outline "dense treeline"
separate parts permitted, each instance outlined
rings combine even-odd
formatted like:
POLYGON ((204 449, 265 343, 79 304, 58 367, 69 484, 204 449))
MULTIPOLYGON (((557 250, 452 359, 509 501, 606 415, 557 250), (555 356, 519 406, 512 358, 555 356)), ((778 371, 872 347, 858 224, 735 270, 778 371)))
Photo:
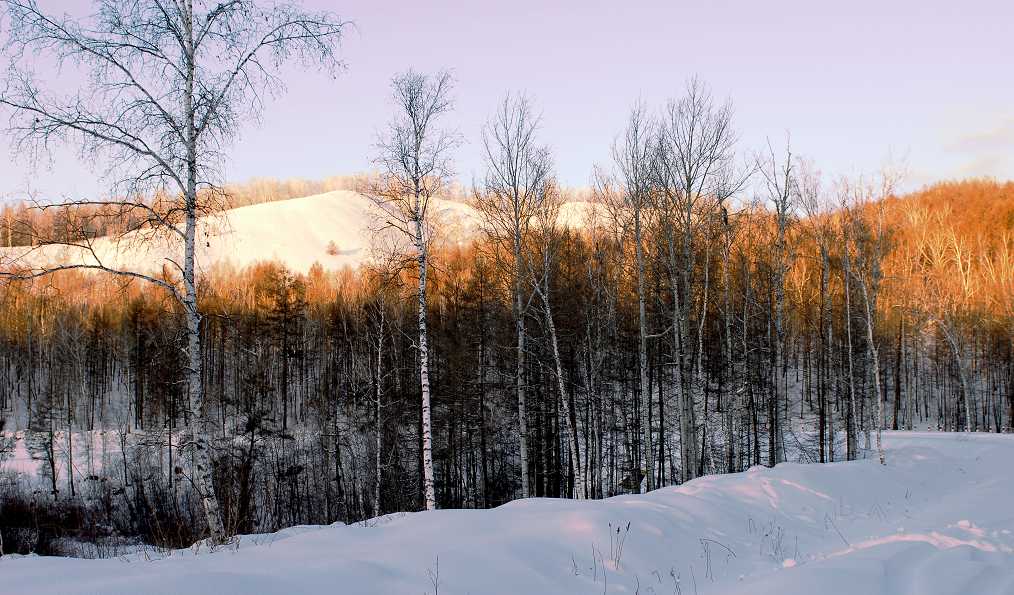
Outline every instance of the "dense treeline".
MULTIPOLYGON (((779 223, 779 213, 757 202, 717 211, 693 230, 686 345, 674 343, 672 304, 672 276, 663 227, 657 220, 643 229, 643 279, 646 328, 645 392, 639 376, 639 311, 636 246, 609 183, 599 187, 599 202, 582 229, 555 228, 545 291, 553 311, 552 329, 527 282, 522 289, 526 339, 521 381, 526 391, 526 464, 520 457, 514 286, 497 242, 481 238, 468 245, 434 248, 427 292, 436 498, 440 507, 491 507, 522 496, 521 465, 525 463, 531 496, 600 497, 678 483, 694 476, 789 460, 828 461, 859 457, 879 428, 1010 431, 1014 411, 1014 184, 975 181, 937 185, 913 194, 811 211, 801 203, 779 223), (693 436, 695 457, 687 459, 686 435, 693 436)), ((212 420, 217 482, 228 526, 233 531, 269 530, 297 523, 348 522, 422 506, 421 441, 413 269, 293 273, 276 263, 206 276, 199 291, 203 320, 201 340, 207 419, 212 420)), ((172 443, 187 424, 180 343, 185 323, 178 305, 153 290, 94 275, 65 273, 3 290, 0 402, 9 427, 34 430, 54 499, 94 493, 95 477, 76 475, 65 440, 85 440, 84 430, 117 430, 116 444, 134 454, 111 459, 103 473, 131 487, 117 496, 137 503, 139 485, 161 486, 173 507, 193 507, 172 443), (151 458, 151 444, 158 454, 135 482, 126 468, 151 458)))

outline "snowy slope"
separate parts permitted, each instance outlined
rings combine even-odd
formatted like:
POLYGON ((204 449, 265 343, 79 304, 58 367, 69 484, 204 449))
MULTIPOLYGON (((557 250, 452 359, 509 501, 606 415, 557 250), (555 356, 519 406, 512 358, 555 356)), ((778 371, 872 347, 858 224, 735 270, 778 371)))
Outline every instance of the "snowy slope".
MULTIPOLYGON (((306 272, 315 262, 330 270, 359 266, 375 257, 375 248, 384 249, 390 244, 388 235, 376 232, 382 225, 381 211, 366 196, 350 191, 335 191, 318 195, 241 207, 201 220, 198 236, 198 263, 204 271, 220 266, 242 268, 262 261, 279 261, 295 271, 306 272)), ((129 236, 116 242, 101 237, 94 246, 97 259, 107 266, 129 270, 147 272, 160 269, 168 258, 182 263, 178 242, 172 243, 160 239, 154 244, 139 242, 137 236, 129 236)), ((455 201, 434 199, 430 207, 439 231, 439 237, 446 241, 458 241, 470 239, 479 230, 479 215, 470 205, 455 201)), ((78 263, 95 264, 95 258, 76 248, 50 246, 29 251, 25 249, 0 249, 0 253, 28 264, 55 263, 78 263)), ((562 224, 576 226, 582 225, 591 206, 586 201, 564 204, 559 217, 562 224)))
POLYGON ((823 465, 783 464, 774 469, 756 468, 741 474, 705 477, 680 487, 592 502, 534 499, 517 501, 490 511, 450 510, 387 516, 367 526, 296 527, 273 535, 251 536, 220 552, 185 550, 150 562, 144 555, 101 561, 30 556, 0 558, 0 591, 14 593, 201 593, 500 594, 544 593, 561 594, 615 593, 742 594, 1014 594, 1014 473, 1014 440, 1010 436, 897 433, 887 434, 888 467, 869 461, 823 465))

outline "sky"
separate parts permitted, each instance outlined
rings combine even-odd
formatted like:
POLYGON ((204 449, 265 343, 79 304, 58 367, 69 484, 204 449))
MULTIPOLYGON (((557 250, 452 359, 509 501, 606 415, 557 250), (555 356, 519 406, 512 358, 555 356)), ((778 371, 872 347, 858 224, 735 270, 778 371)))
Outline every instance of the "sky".
MULTIPOLYGON (((409 68, 429 72, 450 68, 456 80, 454 113, 445 121, 465 139, 455 158, 457 178, 466 185, 484 174, 479 133, 505 91, 526 93, 542 114, 541 139, 553 149, 559 181, 568 186, 588 186, 594 164, 609 165, 611 142, 622 129, 631 105, 640 98, 655 110, 680 93, 688 77, 696 76, 707 83, 716 97, 733 101, 740 150, 745 157, 789 135, 793 150, 813 161, 829 177, 872 172, 887 164, 907 170, 904 186, 913 189, 938 180, 976 176, 1014 179, 1014 4, 1002 0, 950 2, 904 0, 839 2, 787 1, 537 1, 487 2, 479 1, 303 0, 304 7, 329 10, 354 23, 341 47, 346 68, 336 79, 291 67, 285 70, 287 93, 268 103, 259 121, 248 123, 228 149, 224 172, 227 181, 241 181, 257 176, 319 178, 371 170, 377 134, 391 117, 390 82, 393 75, 409 68)), ((49 161, 33 165, 2 139, 0 146, 10 158, 0 161, 0 197, 16 198, 29 189, 48 194, 77 195, 103 191, 99 164, 80 161, 71 149, 55 149, 49 161)), ((42 5, 88 13, 85 0, 47 0, 42 5)))

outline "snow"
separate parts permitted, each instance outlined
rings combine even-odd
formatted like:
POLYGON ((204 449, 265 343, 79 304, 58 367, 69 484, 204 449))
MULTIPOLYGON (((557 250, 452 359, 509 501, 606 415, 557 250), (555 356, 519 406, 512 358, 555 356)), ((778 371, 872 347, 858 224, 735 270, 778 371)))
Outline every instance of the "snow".
MULTIPOLYGON (((120 456, 122 451, 121 438, 133 446, 146 434, 137 432, 122 437, 117 430, 69 431, 53 431, 52 446, 54 455, 52 465, 57 477, 57 482, 62 484, 66 481, 68 452, 72 449, 75 474, 79 477, 100 474, 110 466, 111 461, 120 456)), ((0 432, 0 479, 5 475, 36 487, 48 484, 52 479, 44 476, 50 463, 46 454, 46 447, 50 440, 48 432, 32 432, 21 430, 13 432, 0 432)))
POLYGON ((0 559, 1 591, 15 593, 294 593, 299 592, 476 594, 517 593, 586 594, 590 593, 855 594, 1014 594, 1014 474, 1010 473, 1014 441, 1009 435, 886 432, 887 467, 870 460, 822 465, 782 464, 773 469, 758 467, 741 474, 704 477, 677 488, 598 501, 526 499, 486 511, 452 510, 390 515, 356 526, 296 527, 271 535, 245 536, 233 545, 212 552, 203 548, 102 560, 10 556, 0 559))
MULTIPOLYGON (((290 270, 305 273, 317 262, 326 270, 358 267, 372 260, 390 245, 394 233, 377 231, 383 227, 382 211, 367 197, 353 191, 334 191, 323 194, 235 208, 200 220, 198 236, 198 262, 204 272, 219 267, 240 269, 259 262, 274 261, 284 263, 290 270)), ((129 234, 118 241, 101 237, 94 242, 94 253, 105 266, 140 272, 159 271, 168 258, 181 263, 179 242, 158 238, 153 242, 142 242, 137 234, 129 234)), ((465 241, 475 236, 480 227, 480 214, 468 204, 434 197, 429 205, 439 237, 444 241, 465 241)), ((95 264, 96 259, 77 247, 47 246, 39 248, 0 248, 0 254, 13 258, 24 264, 82 263, 95 264)), ((559 218, 562 225, 580 227, 594 209, 591 202, 573 202, 562 205, 559 218)))

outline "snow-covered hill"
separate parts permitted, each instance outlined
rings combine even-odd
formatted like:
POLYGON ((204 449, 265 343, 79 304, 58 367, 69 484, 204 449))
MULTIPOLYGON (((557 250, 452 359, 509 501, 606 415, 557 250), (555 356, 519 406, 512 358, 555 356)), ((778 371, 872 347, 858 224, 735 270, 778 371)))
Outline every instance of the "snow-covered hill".
MULTIPOLYGON (((383 227, 382 212, 366 196, 350 191, 336 191, 323 194, 236 208, 201 220, 198 238, 198 264, 204 271, 221 266, 242 268, 257 262, 277 261, 298 272, 305 272, 316 263, 330 270, 360 266, 390 246, 391 235, 376 231, 383 227)), ((95 255, 104 265, 120 269, 146 272, 161 269, 167 258, 181 263, 179 241, 140 242, 136 236, 129 235, 116 242, 102 237, 94 242, 95 255)), ((473 237, 479 229, 479 215, 471 206, 457 201, 434 199, 430 206, 440 238, 445 241, 463 241, 473 237)), ((3 249, 5 266, 12 258, 24 264, 77 263, 95 264, 96 258, 81 249, 58 246, 31 249, 3 249)), ((576 202, 563 205, 560 215, 562 225, 580 226, 592 207, 591 203, 576 202)))
POLYGON ((519 500, 489 511, 449 510, 387 516, 363 526, 295 527, 273 535, 248 536, 224 550, 190 549, 148 561, 152 554, 100 560, 11 556, 0 560, 0 591, 14 593, 209 593, 502 594, 708 594, 935 595, 969 593, 980 595, 1014 594, 1014 475, 1010 472, 1014 443, 1010 436, 896 432, 886 434, 888 465, 882 468, 874 460, 823 465, 785 464, 732 475, 704 477, 681 487, 599 501, 519 500))

